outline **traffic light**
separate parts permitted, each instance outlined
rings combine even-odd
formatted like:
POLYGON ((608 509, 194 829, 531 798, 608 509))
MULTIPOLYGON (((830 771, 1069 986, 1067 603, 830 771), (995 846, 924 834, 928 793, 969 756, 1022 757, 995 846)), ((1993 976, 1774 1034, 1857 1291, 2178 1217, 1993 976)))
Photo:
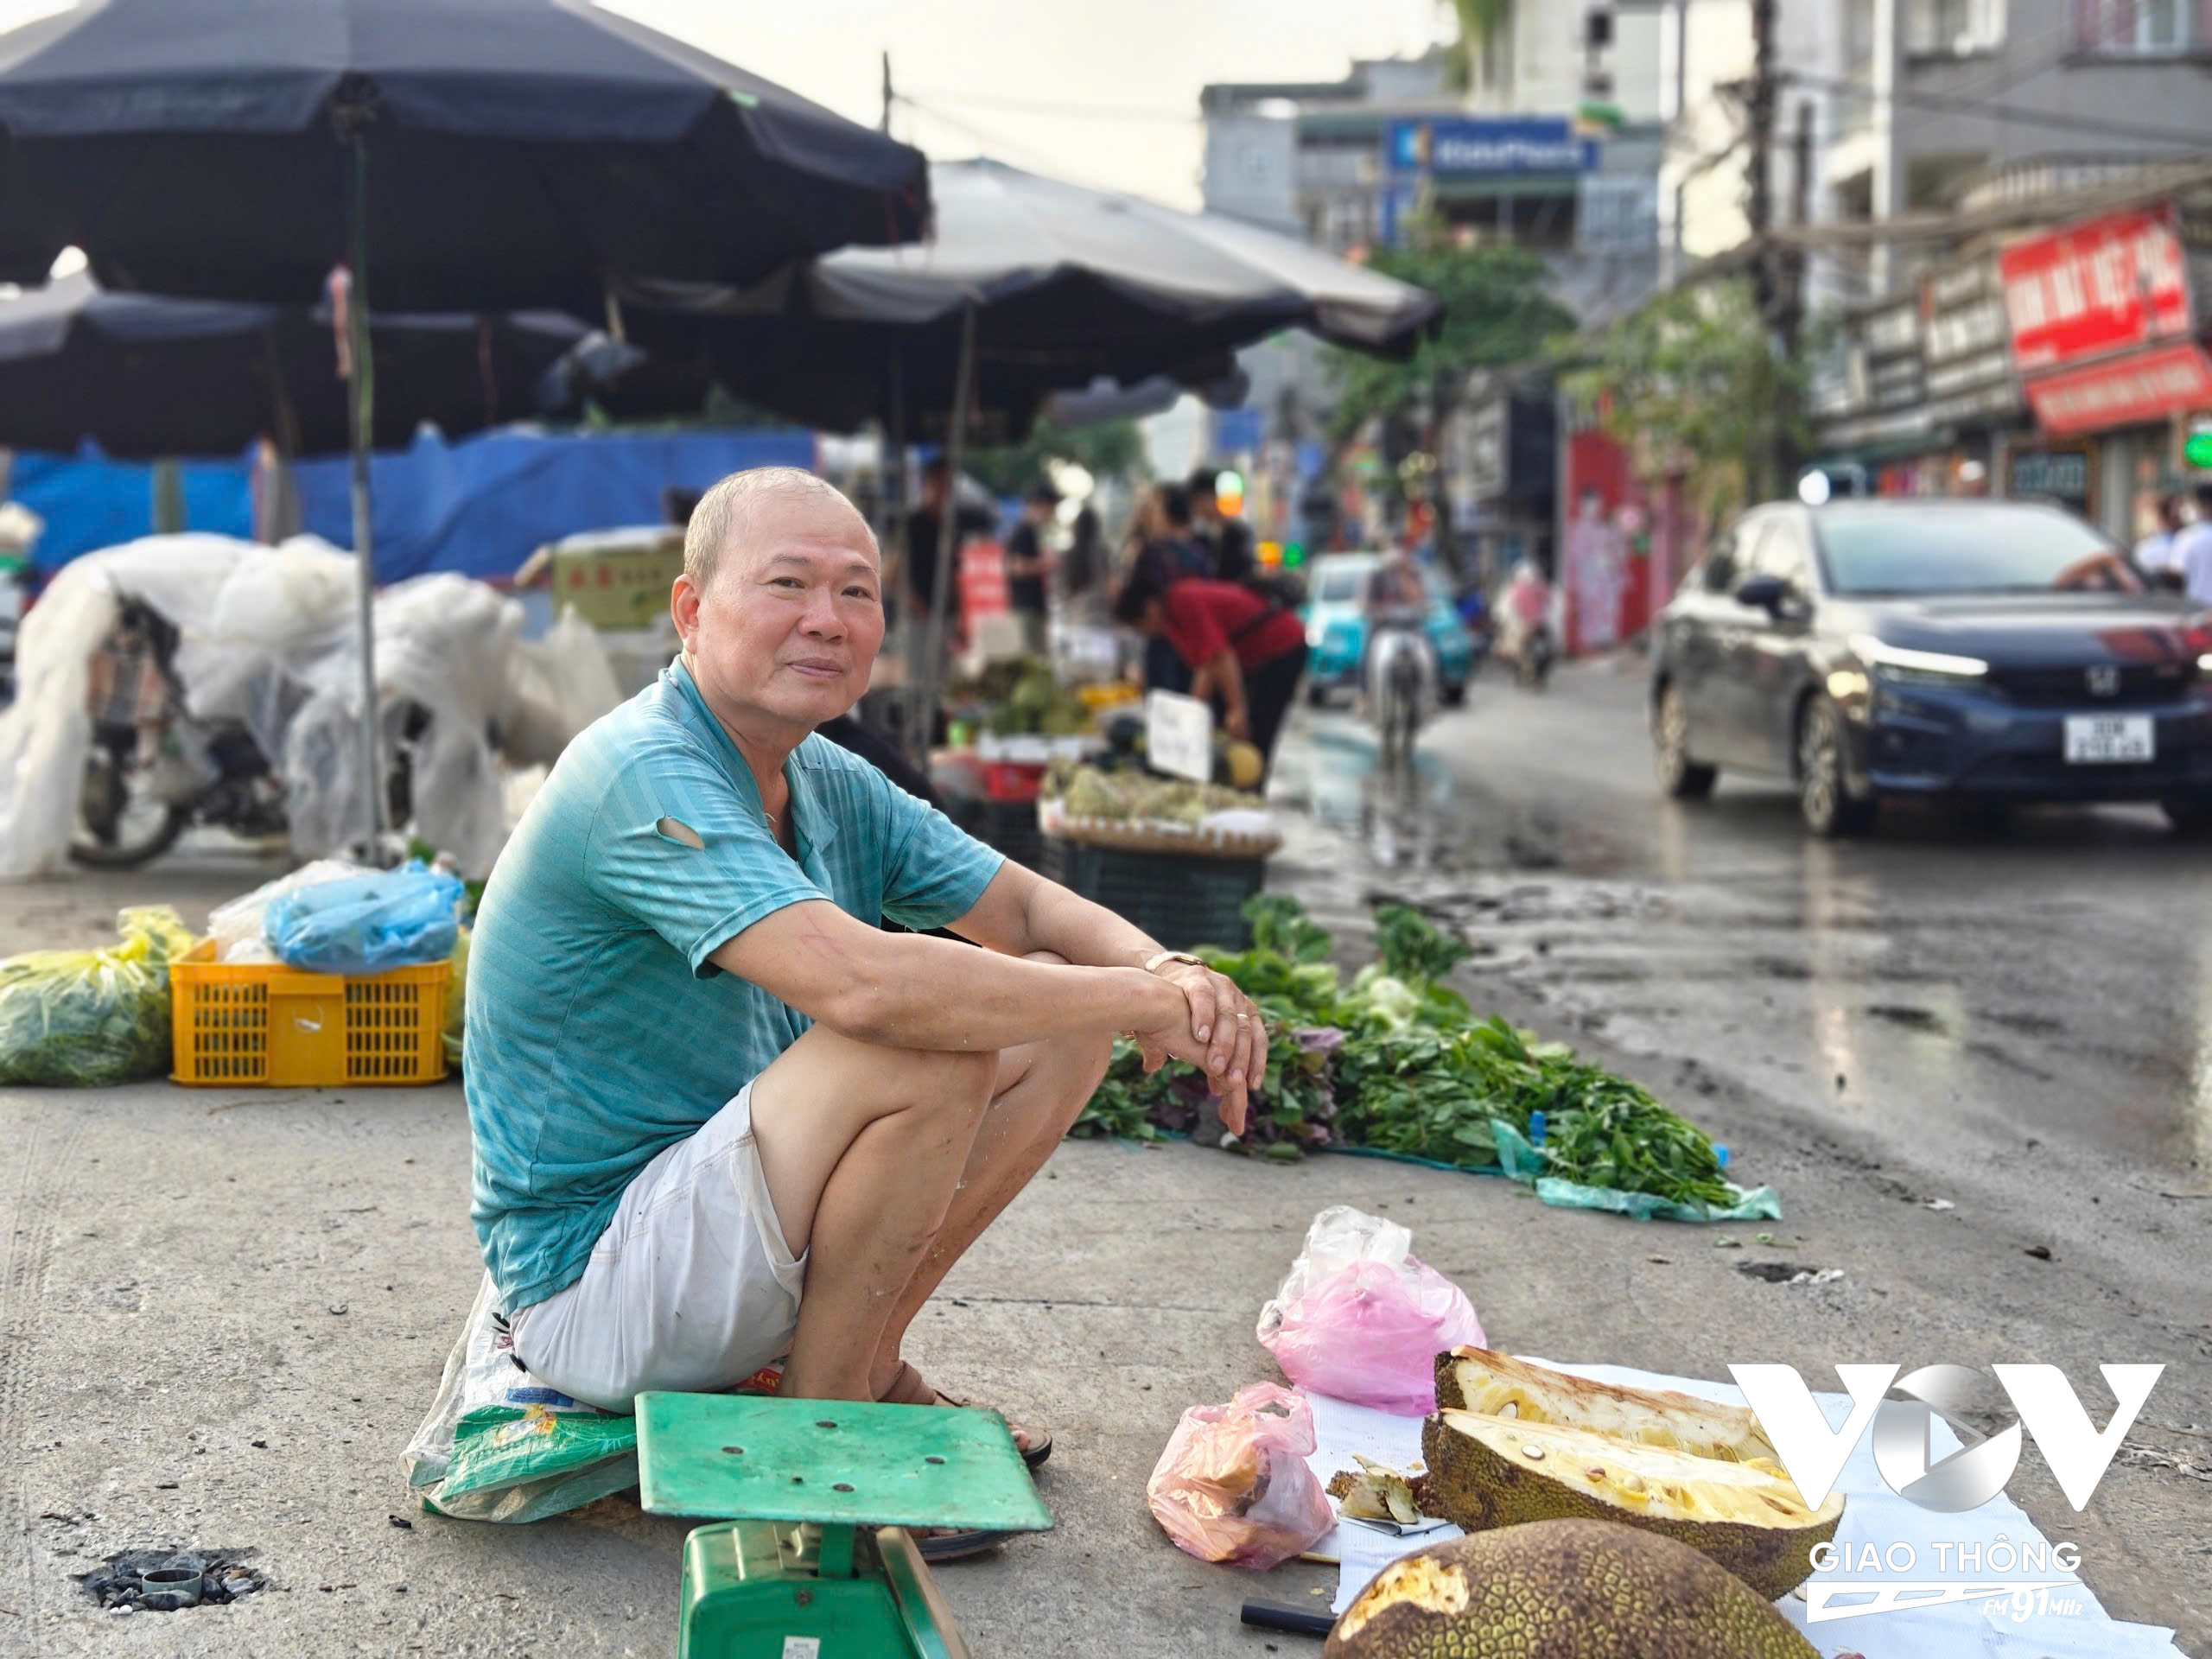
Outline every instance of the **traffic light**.
POLYGON ((1216 499, 1221 512, 1225 516, 1236 517, 1243 512, 1245 484, 1242 474, 1233 469, 1226 469, 1217 474, 1215 482, 1216 499))
POLYGON ((1306 556, 1304 548, 1300 543, 1292 542, 1283 544, 1281 557, 1285 568, 1294 569, 1300 567, 1304 563, 1306 556))
POLYGON ((2197 470, 2212 470, 2212 417, 2198 416, 2192 419, 2190 429, 2184 441, 2183 453, 2184 462, 2189 467, 2197 470))

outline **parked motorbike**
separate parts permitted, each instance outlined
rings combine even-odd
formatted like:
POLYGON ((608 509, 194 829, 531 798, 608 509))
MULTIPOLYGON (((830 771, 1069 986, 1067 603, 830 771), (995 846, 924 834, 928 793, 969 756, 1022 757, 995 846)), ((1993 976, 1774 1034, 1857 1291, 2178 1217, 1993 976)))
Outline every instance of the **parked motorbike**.
POLYGON ((1438 678, 1434 652, 1418 611, 1402 615, 1379 612, 1370 621, 1372 639, 1367 667, 1366 704, 1381 757, 1386 767, 1410 762, 1418 731, 1434 703, 1438 678))
MULTIPOLYGON (((193 715, 174 664, 180 640, 175 626, 144 601, 125 595, 94 677, 94 720, 69 856, 92 868, 131 868, 157 857, 194 824, 218 827, 250 840, 288 834, 283 785, 250 728, 240 720, 193 715)), ((391 713, 399 724, 386 779, 388 822, 404 824, 411 817, 411 749, 429 728, 430 711, 409 702, 391 713)))

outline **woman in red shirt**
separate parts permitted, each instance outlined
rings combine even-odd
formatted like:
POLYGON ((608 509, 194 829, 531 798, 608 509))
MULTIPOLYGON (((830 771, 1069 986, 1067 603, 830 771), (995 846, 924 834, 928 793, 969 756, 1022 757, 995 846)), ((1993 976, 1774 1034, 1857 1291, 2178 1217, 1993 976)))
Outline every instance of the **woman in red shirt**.
POLYGON ((1116 600, 1116 617, 1150 639, 1165 639, 1194 672, 1190 695, 1220 704, 1225 728, 1232 736, 1248 738, 1270 762, 1273 748, 1301 676, 1307 652, 1303 626, 1296 613, 1238 583, 1192 577, 1163 584, 1147 572, 1139 571, 1124 584, 1116 600))

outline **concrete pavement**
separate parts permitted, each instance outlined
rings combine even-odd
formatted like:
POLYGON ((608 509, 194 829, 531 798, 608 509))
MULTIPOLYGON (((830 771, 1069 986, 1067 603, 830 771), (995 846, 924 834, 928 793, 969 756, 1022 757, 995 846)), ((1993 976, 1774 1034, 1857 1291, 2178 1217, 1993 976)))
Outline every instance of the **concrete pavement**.
MULTIPOLYGON (((1364 960, 1362 903, 1370 886, 1460 903, 1488 951, 1460 982, 1471 995, 1637 1074, 1736 1148, 1739 1175, 1783 1190, 1778 1258, 1847 1269, 1840 1282, 1789 1287, 1745 1276, 1706 1229, 1639 1224, 1541 1207, 1505 1183, 1345 1157, 1261 1165, 1204 1149, 1071 1143, 956 1273, 919 1325, 918 1363, 939 1382, 1055 1428, 1058 1446, 1040 1483, 1058 1528, 940 1574, 978 1655, 1206 1656, 1312 1651, 1297 1638, 1242 1630, 1236 1609, 1247 1594, 1312 1606, 1329 1574, 1296 1564, 1264 1577, 1198 1564, 1170 1548, 1145 1510, 1141 1486, 1180 1409, 1274 1372, 1251 1328, 1318 1207, 1351 1202, 1407 1221, 1422 1255, 1466 1287, 1497 1344, 1529 1352, 1719 1377, 1730 1360, 1783 1360, 1815 1378, 1838 1360, 2051 1359, 2087 1386, 2098 1359, 2164 1359, 2171 1368, 2145 1418, 2212 1427, 2204 1268, 2212 1205, 2132 1194, 2101 1165, 2038 1185, 2022 1150, 1982 1168, 1926 1168, 1868 1125, 1838 1122, 1816 1090, 1777 1087, 1757 1044, 1677 1043, 1661 1010, 1617 1044, 1591 999, 1548 976, 1552 946, 1654 925, 1597 875, 1400 868, 1327 830, 1301 828, 1275 872, 1364 960), (2023 1199, 2077 1183, 2065 1203, 2023 1199)), ((0 1533, 16 1544, 0 1576, 0 1655, 663 1655, 672 1650, 679 1523, 645 1516, 620 1498, 526 1529, 446 1522, 410 1506, 395 1456, 428 1402, 478 1273, 467 1216, 467 1129, 459 1091, 189 1091, 157 1084, 99 1092, 0 1090, 0 1533), (255 1548, 277 1587, 230 1608, 123 1618, 98 1611, 69 1579, 111 1551, 166 1543, 255 1548)), ((2170 1465, 2204 1443, 2139 1427, 2087 1516, 2074 1517, 2031 1455, 2012 1489, 2050 1534, 2082 1541, 2085 1577, 2118 1617, 2179 1625, 2187 1652, 2212 1656, 2207 1482, 2170 1465)), ((90 879, 0 893, 0 950, 99 938, 117 903, 174 897, 190 918, 261 877, 257 866, 196 855, 134 877, 90 879)))

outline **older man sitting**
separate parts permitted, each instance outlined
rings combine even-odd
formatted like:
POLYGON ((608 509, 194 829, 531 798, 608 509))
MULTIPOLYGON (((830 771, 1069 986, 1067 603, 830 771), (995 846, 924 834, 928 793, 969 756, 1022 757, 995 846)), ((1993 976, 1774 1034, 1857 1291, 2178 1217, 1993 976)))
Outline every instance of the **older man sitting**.
MULTIPOLYGON (((464 1076, 475 1149, 473 1218, 521 1357, 537 1376, 582 1400, 622 1410, 641 1389, 725 1390, 778 1360, 787 1395, 951 1404, 902 1357, 907 1327, 949 1269, 1046 1160, 1103 1075, 1112 1033, 1134 1033, 1153 1065, 1172 1056, 1207 1068, 1234 1128, 1267 1057, 1260 1020, 1234 985, 1101 908, 999 857, 849 753, 810 734, 861 694, 883 634, 878 550, 862 518, 828 484, 786 468, 726 477, 692 516, 671 606, 683 653, 656 684, 587 730, 563 755, 490 878, 472 949, 464 1076), (924 936, 945 926, 984 949, 924 936), (880 931, 885 916, 918 931, 880 931)), ((1026 1456, 1041 1461, 1050 1440, 1020 1430, 1026 1456)))

